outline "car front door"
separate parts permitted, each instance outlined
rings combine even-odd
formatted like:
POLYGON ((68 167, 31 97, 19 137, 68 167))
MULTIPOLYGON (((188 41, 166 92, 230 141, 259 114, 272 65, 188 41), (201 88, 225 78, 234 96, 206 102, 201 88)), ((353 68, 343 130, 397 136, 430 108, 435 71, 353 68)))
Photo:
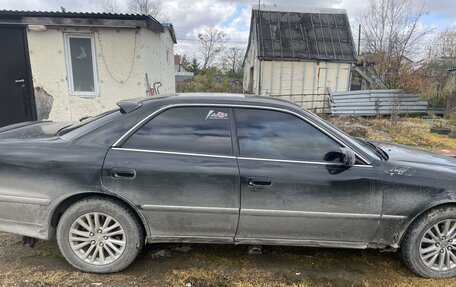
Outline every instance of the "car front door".
POLYGON ((175 107, 162 112, 141 127, 119 147, 112 148, 108 153, 105 161, 102 179, 104 185, 110 190, 127 198, 141 208, 150 227, 152 239, 159 241, 182 240, 189 239, 205 241, 220 241, 233 242, 238 222, 240 204, 239 183, 239 172, 235 157, 232 152, 229 109, 217 107, 175 107))
POLYGON ((256 109, 237 108, 235 114, 239 151, 238 163, 241 177, 241 212, 236 241, 240 243, 277 241, 299 245, 311 241, 315 244, 344 242, 345 246, 357 247, 361 243, 369 242, 374 237, 380 220, 382 204, 382 195, 374 189, 373 182, 375 172, 371 166, 359 164, 347 169, 340 162, 337 155, 341 145, 319 129, 296 115, 279 111, 256 109))

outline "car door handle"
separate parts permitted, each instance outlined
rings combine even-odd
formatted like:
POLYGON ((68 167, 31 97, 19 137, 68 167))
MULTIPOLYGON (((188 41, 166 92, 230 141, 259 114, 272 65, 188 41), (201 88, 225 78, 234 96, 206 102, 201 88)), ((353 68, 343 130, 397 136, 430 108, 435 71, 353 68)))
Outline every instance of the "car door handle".
POLYGON ((248 179, 248 186, 253 187, 265 187, 270 186, 272 185, 272 181, 270 178, 262 177, 253 177, 248 179))
POLYGON ((131 180, 136 178, 136 171, 133 169, 118 169, 116 168, 111 170, 111 176, 114 178, 125 179, 129 179, 131 180))
POLYGON ((18 79, 14 81, 16 84, 23 83, 25 83, 25 80, 23 79, 18 79))

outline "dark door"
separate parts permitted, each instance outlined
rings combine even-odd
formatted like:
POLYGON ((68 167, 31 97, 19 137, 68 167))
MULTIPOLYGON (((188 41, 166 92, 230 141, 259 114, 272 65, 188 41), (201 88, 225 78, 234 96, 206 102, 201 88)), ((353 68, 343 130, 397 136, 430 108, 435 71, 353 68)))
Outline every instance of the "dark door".
POLYGON ((238 161, 241 178, 241 215, 236 241, 245 242, 261 240, 278 240, 292 244, 304 244, 299 241, 322 241, 354 243, 359 242, 369 242, 373 238, 378 227, 382 205, 382 194, 375 191, 372 186, 373 168, 366 166, 355 166, 349 169, 343 168, 334 152, 339 151, 340 145, 321 131, 295 115, 269 110, 247 109, 236 109, 235 113, 240 151, 238 161))
POLYGON ((23 28, 9 27, 0 27, 0 37, 1 41, 0 48, 0 127, 15 123, 33 120, 36 118, 34 114, 34 102, 32 92, 32 84, 30 80, 29 67, 26 44, 25 31, 23 28))
POLYGON ((177 107, 165 111, 155 117, 137 131, 119 148, 113 148, 108 152, 103 169, 103 184, 109 189, 129 199, 141 208, 151 229, 152 238, 156 240, 183 240, 190 237, 194 240, 233 242, 239 217, 240 200, 239 181, 239 172, 235 156, 232 155, 232 148, 229 113, 227 108, 195 107, 177 107))

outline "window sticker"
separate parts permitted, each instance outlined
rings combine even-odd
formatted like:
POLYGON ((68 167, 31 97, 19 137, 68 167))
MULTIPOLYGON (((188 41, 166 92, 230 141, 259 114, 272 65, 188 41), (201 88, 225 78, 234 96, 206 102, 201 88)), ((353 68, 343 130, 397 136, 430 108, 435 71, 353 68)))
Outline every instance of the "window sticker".
POLYGON ((205 119, 206 120, 224 120, 228 119, 228 113, 212 110, 210 110, 207 115, 205 119))

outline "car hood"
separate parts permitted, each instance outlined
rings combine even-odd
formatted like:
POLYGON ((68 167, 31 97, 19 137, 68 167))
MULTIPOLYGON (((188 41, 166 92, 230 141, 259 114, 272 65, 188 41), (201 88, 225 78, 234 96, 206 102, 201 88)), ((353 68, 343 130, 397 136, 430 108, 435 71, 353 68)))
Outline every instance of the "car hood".
POLYGON ((0 140, 15 140, 38 139, 43 139, 56 137, 59 130, 71 124, 72 123, 64 122, 38 121, 32 122, 26 122, 12 125, 0 128, 0 140))
POLYGON ((456 173, 456 159, 448 156, 440 155, 430 152, 406 146, 392 143, 373 141, 369 141, 386 151, 389 156, 389 162, 403 164, 410 166, 420 167, 430 169, 441 169, 447 171, 451 171, 456 173))

